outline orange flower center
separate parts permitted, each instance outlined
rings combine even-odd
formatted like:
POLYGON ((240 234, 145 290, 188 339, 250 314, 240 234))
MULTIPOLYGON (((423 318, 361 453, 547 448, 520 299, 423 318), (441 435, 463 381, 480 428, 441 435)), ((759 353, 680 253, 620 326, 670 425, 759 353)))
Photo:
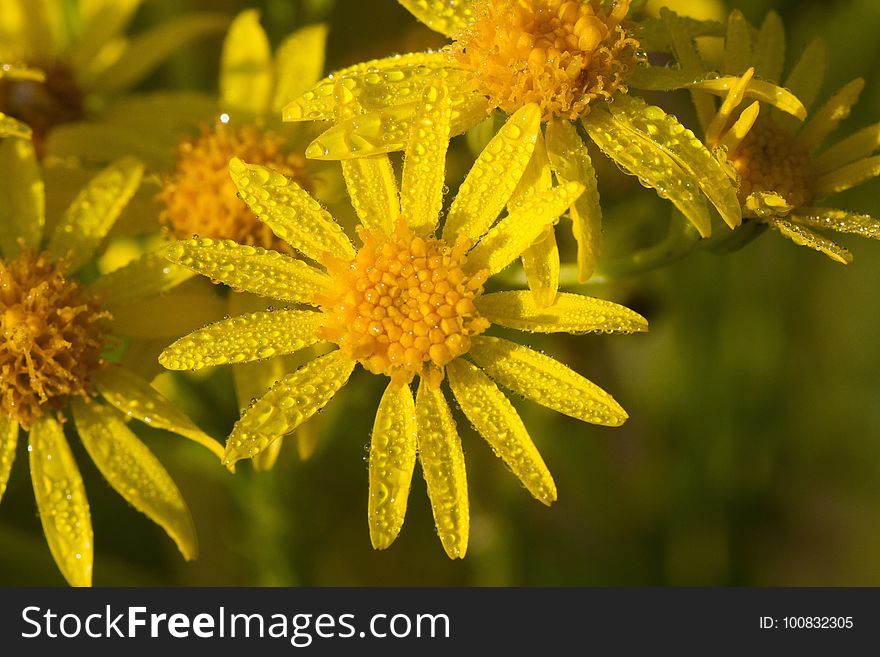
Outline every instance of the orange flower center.
POLYGON ((36 62, 32 66, 43 71, 45 75, 45 81, 23 80, 7 78, 0 78, 0 111, 29 125, 33 131, 33 139, 37 152, 42 154, 45 139, 51 129, 59 124, 78 121, 85 117, 84 100, 73 71, 61 64, 43 64, 36 62))
POLYGON ((397 382, 408 383, 415 374, 442 378, 442 367, 469 350, 471 336, 483 333, 490 323, 477 312, 474 301, 482 292, 487 273, 483 271, 468 276, 463 269, 469 244, 465 238, 460 238, 451 246, 439 239, 424 238, 413 235, 402 219, 393 238, 378 237, 365 232, 360 233, 364 243, 352 262, 325 261, 334 280, 333 285, 316 299, 324 312, 325 320, 320 333, 322 338, 334 342, 351 357, 361 362, 369 372, 387 375, 397 382))
POLYGON ((770 118, 760 116, 747 135, 733 154, 732 162, 740 177, 739 197, 742 204, 752 192, 775 192, 784 198, 788 204, 794 207, 802 206, 810 202, 812 196, 809 172, 810 159, 793 138, 770 118))
POLYGON ((639 44, 619 25, 629 7, 629 0, 620 0, 607 13, 598 0, 478 0, 474 7, 475 22, 455 37, 452 53, 458 64, 474 73, 472 84, 498 107, 510 114, 527 103, 534 102, 541 107, 544 121, 558 115, 574 120, 587 113, 592 99, 610 98, 616 91, 626 91, 626 83, 639 58, 639 44))
POLYGON ((89 377, 102 363, 101 352, 106 344, 108 313, 101 310, 98 299, 84 291, 78 283, 65 277, 65 261, 53 263, 47 253, 36 254, 32 251, 23 251, 18 258, 10 262, 0 262, 0 395, 0 412, 9 417, 16 417, 21 425, 26 428, 49 407, 57 407, 70 395, 86 396, 90 391, 89 377))
POLYGON ((162 219, 176 238, 186 239, 196 235, 217 239, 230 239, 244 244, 288 252, 291 248, 276 236, 267 225, 260 221, 240 198, 229 174, 228 165, 231 158, 238 157, 250 163, 271 167, 309 189, 304 173, 305 161, 301 155, 285 152, 283 137, 270 131, 263 131, 251 125, 235 128, 218 122, 213 129, 204 128, 199 138, 183 140, 179 145, 176 169, 166 182, 159 196, 164 205, 162 219))

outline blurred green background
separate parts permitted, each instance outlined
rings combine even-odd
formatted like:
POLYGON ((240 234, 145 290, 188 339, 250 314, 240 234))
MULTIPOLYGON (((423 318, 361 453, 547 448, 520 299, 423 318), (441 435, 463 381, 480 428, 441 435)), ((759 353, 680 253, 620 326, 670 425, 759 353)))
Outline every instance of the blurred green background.
MULTIPOLYGON (((556 480, 560 498, 549 510, 532 499, 461 417, 457 415, 467 460, 472 519, 471 545, 465 561, 448 561, 436 537, 423 479, 416 471, 406 523, 398 541, 385 553, 371 550, 367 526, 367 444, 383 381, 360 370, 321 417, 321 443, 312 459, 303 463, 286 447, 274 472, 256 475, 246 463, 230 476, 199 448, 160 431, 143 433, 174 476, 192 509, 201 542, 200 560, 185 564, 162 531, 132 509, 106 485, 78 444, 73 445, 91 503, 96 541, 95 584, 119 585, 880 585, 880 243, 842 238, 856 262, 844 267, 768 232, 740 251, 722 257, 701 251, 660 271, 584 291, 625 303, 649 317, 652 332, 642 335, 528 339, 611 392, 631 414, 622 429, 593 428, 529 403, 515 402, 556 480)), ((328 70, 373 57, 443 44, 443 39, 420 26, 392 0, 338 0, 334 6, 322 1, 146 0, 133 30, 197 8, 234 14, 245 7, 258 7, 274 44, 296 27, 322 18, 331 24, 328 70)), ((880 4, 872 0, 751 2, 728 3, 758 24, 768 9, 779 10, 788 29, 788 64, 814 34, 826 38, 832 55, 822 99, 856 75, 867 78, 867 91, 840 133, 847 134, 880 118, 880 4)), ((0 511, 0 585, 60 585, 64 582, 50 558, 36 514, 24 453, 20 453, 0 511)), ((668 207, 595 155, 610 239, 668 216, 668 207)), ((224 437, 236 418, 229 371, 218 370, 203 382, 179 381, 187 409, 205 429, 224 437)), ((142 88, 215 88, 220 37, 182 51, 142 88)), ((880 215, 880 181, 834 198, 834 206, 880 215)), ((451 170, 460 177, 470 157, 463 140, 455 141, 451 170)), ((687 120, 686 96, 673 101, 687 120)))

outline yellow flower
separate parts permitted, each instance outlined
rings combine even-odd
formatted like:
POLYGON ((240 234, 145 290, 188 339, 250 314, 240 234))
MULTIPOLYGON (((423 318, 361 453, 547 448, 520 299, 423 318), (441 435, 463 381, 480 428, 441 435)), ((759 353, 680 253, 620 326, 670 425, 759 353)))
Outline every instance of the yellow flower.
MULTIPOLYGON (((731 228, 738 226, 742 215, 731 182, 703 144, 673 116, 625 93, 643 58, 632 27, 626 21, 630 0, 607 3, 591 0, 400 0, 422 23, 453 38, 452 45, 437 52, 405 54, 359 64, 331 75, 283 108, 287 121, 334 120, 336 124, 317 138, 305 152, 308 157, 320 159, 348 159, 403 149, 417 100, 425 86, 443 80, 451 90, 452 135, 473 127, 495 109, 510 114, 533 103, 545 128, 534 153, 539 168, 546 160, 560 182, 577 181, 587 190, 571 207, 572 230, 578 245, 578 279, 584 283, 594 271, 599 249, 601 215, 595 173, 586 147, 572 121, 577 121, 594 143, 622 169, 673 202, 705 238, 712 233, 708 200, 731 228)), ((536 274, 559 268, 554 232, 548 230, 526 255, 535 264, 526 270, 530 286, 541 304, 552 302, 556 277, 536 274)), ((484 184, 507 185, 523 173, 498 165, 484 184)))
MULTIPOLYGON (((816 202, 880 175, 880 156, 873 155, 880 147, 880 126, 872 125, 833 145, 825 146, 828 137, 849 114, 864 86, 864 79, 858 78, 844 85, 802 125, 755 102, 742 110, 743 92, 755 75, 775 81, 781 74, 784 57, 784 32, 777 15, 769 14, 760 32, 754 31, 738 11, 730 15, 724 47, 725 74, 729 76, 727 96, 706 127, 706 144, 720 150, 735 170, 740 198, 746 217, 769 226, 797 244, 814 249, 841 263, 850 263, 853 257, 847 250, 814 230, 827 230, 854 234, 875 239, 880 238, 880 222, 869 216, 840 209, 816 206, 816 202)), ((781 86, 797 95, 807 108, 812 104, 822 83, 826 66, 826 52, 821 40, 814 40, 806 49, 781 86)))
MULTIPOLYGON (((246 362, 290 352, 323 342, 339 346, 281 379, 243 414, 227 440, 225 463, 255 457, 320 411, 348 380, 356 365, 391 379, 378 407, 370 452, 369 526, 372 544, 380 550, 390 546, 402 527, 415 460, 420 459, 442 545, 452 559, 466 555, 469 521, 463 450, 441 385, 445 379, 467 418, 536 498, 548 504, 556 498, 555 484, 512 405, 496 384, 584 422, 620 426, 628 416, 610 395, 557 361, 521 345, 485 333, 491 324, 533 332, 633 332, 648 328, 642 316, 613 303, 574 294, 561 294, 551 306, 540 309, 528 291, 484 293, 484 282, 514 261, 583 191, 583 185, 571 181, 528 196, 496 222, 512 190, 493 183, 462 185, 438 234, 452 101, 444 86, 424 89, 407 141, 400 192, 387 154, 354 160, 347 177, 348 190, 359 217, 362 246, 358 250, 329 213, 298 184, 267 168, 234 160, 229 165, 238 190, 254 212, 293 248, 322 267, 268 249, 203 238, 178 242, 169 249, 168 258, 234 288, 310 308, 299 307, 234 317, 182 338, 162 352, 161 364, 176 370, 246 362), (415 401, 409 385, 414 377, 420 378, 415 401)), ((516 151, 523 160, 522 141, 535 140, 537 125, 526 135, 522 117, 536 114, 537 106, 529 105, 515 113, 478 158, 468 178, 472 183, 493 167, 495 156, 516 151)))
POLYGON ((26 126, 6 117, 0 123, 0 157, 5 196, 0 204, 0 450, 0 497, 4 492, 14 458, 19 432, 28 431, 28 453, 35 496, 47 542, 60 571, 71 585, 88 586, 92 582, 93 540, 90 514, 83 483, 62 428, 69 415, 84 446, 102 475, 130 503, 167 531, 186 559, 196 558, 197 542, 190 514, 174 482, 150 450, 128 429, 127 418, 134 418, 154 427, 172 430, 222 455, 220 447, 145 381, 113 358, 130 334, 126 327, 136 323, 140 332, 158 321, 137 306, 192 275, 152 252, 125 267, 85 283, 77 274, 90 260, 140 184, 144 167, 132 158, 118 160, 102 171, 79 193, 43 245, 45 219, 42 177, 31 141, 8 136, 30 131, 26 126))
POLYGON ((104 99, 132 88, 158 65, 187 42, 224 28, 228 21, 220 14, 194 13, 147 30, 130 39, 125 36, 126 27, 141 4, 140 0, 59 2, 55 0, 6 0, 0 13, 0 64, 26 64, 45 73, 43 80, 28 79, 0 80, 0 111, 23 121, 32 127, 38 152, 42 152, 44 140, 50 130, 57 125, 82 119, 99 108, 104 99))

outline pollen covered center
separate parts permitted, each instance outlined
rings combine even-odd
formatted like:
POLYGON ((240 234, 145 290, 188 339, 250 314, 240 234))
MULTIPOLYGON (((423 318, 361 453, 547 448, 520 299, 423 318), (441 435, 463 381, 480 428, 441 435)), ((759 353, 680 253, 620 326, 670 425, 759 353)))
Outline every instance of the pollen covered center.
POLYGON ((770 118, 760 116, 733 155, 733 164, 740 176, 739 198, 742 203, 752 192, 775 192, 784 198, 788 204, 794 207, 802 206, 810 202, 811 198, 809 170, 810 160, 808 154, 804 152, 793 138, 770 118))
POLYGON ((454 37, 453 56, 462 67, 473 72, 474 85, 496 106, 510 114, 533 101, 541 107, 543 121, 558 116, 574 120, 588 112, 590 102, 597 98, 608 98, 617 91, 626 91, 626 83, 638 60, 639 44, 619 25, 629 8, 630 0, 619 0, 607 12, 598 0, 478 0, 473 9, 475 20, 469 27, 454 37))
POLYGON ((441 240, 414 236, 402 220, 393 239, 362 232, 364 244, 351 263, 325 262, 334 281, 331 287, 316 299, 324 312, 325 318, 320 334, 322 338, 336 343, 345 352, 374 374, 384 374, 401 383, 409 382, 415 374, 429 375, 469 350, 471 336, 483 333, 490 323, 477 312, 474 301, 482 292, 487 273, 466 274, 463 268, 469 244, 465 238, 459 238, 452 246, 441 240))
POLYGON ((65 262, 53 263, 47 254, 24 251, 17 259, 6 263, 0 261, 0 386, 0 409, 6 417, 15 417, 25 429, 45 411, 58 406, 68 397, 74 395, 84 396, 90 393, 89 377, 102 363, 101 352, 106 342, 109 313, 102 311, 97 297, 90 295, 76 282, 65 277, 65 262))
POLYGON ((252 125, 234 127, 218 122, 213 129, 205 127, 197 138, 183 140, 179 145, 175 172, 166 182, 160 194, 163 203, 162 220, 177 239, 187 239, 195 235, 216 239, 230 239, 244 244, 288 252, 291 248, 276 236, 267 225, 260 221, 239 197, 228 170, 229 159, 237 157, 251 163, 270 167, 295 180, 306 189, 312 188, 305 177, 305 159, 298 154, 286 152, 283 138, 276 133, 262 130, 252 125))

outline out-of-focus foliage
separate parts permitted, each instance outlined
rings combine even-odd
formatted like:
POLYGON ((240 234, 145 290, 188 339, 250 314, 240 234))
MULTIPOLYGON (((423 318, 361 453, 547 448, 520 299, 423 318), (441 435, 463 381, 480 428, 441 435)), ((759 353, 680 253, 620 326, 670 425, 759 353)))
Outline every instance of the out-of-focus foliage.
MULTIPOLYGON (((621 429, 594 427, 514 401, 555 478, 559 500, 549 509, 534 503, 456 410, 468 470, 471 501, 471 543, 467 560, 452 562, 437 548, 423 477, 415 475, 406 531, 388 551, 373 551, 367 529, 367 444, 383 381, 360 371, 320 418, 320 440, 313 458, 301 463, 294 450, 284 450, 274 471, 258 473, 244 463, 233 477, 192 444, 149 429, 136 429, 168 467, 190 505, 202 546, 199 561, 186 564, 150 520, 128 511, 76 443, 72 447, 88 489, 96 538, 96 584, 206 585, 880 585, 880 294, 880 243, 842 237, 858 256, 848 268, 774 239, 758 239, 733 254, 696 253, 664 269, 633 279, 579 289, 629 305, 651 321, 651 332, 629 338, 533 336, 530 345, 562 360, 614 392, 631 417, 621 429)), ((442 45, 444 38, 419 25, 395 1, 315 0, 146 0, 131 27, 134 31, 197 9, 234 15, 245 7, 257 7, 274 44, 297 27, 319 19, 329 21, 328 71, 368 59, 442 45)), ((865 92, 842 130, 843 135, 880 119, 880 75, 874 63, 880 56, 880 5, 871 0, 844 3, 740 0, 728 3, 758 25, 769 8, 779 11, 787 28, 789 66, 814 35, 827 39, 830 55, 823 98, 856 75, 866 78, 865 92)), ((62 584, 42 537, 25 468, 15 468, 0 508, 0 584, 62 584)), ((652 241, 643 228, 653 216, 668 216, 668 208, 596 154, 609 254, 652 241)), ((205 430, 225 437, 237 416, 230 372, 219 368, 199 380, 164 373, 158 381, 205 430)), ((141 85, 141 89, 214 89, 220 52, 220 37, 183 50, 141 85)), ((834 199, 840 206, 880 216, 876 186, 869 184, 834 199)), ((457 139, 450 148, 448 177, 453 187, 473 161, 464 139, 457 139)), ((684 121, 695 123, 686 93, 672 109, 684 121)), ((574 244, 560 243, 571 257, 574 244)))

